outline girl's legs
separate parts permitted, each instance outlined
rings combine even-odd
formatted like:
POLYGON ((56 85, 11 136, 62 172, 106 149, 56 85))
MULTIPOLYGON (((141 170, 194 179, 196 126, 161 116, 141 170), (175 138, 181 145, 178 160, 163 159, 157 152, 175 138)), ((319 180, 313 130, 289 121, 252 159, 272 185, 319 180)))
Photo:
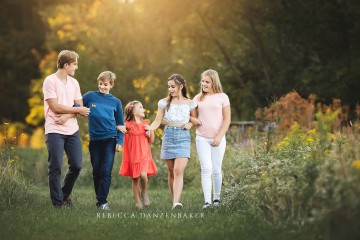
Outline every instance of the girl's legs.
POLYGON ((143 199, 144 206, 148 206, 150 205, 150 201, 148 196, 147 189, 148 185, 148 181, 147 172, 141 172, 140 174, 141 190, 141 195, 143 199))
POLYGON ((174 161, 173 176, 174 174, 173 187, 173 203, 179 203, 183 187, 183 181, 184 171, 186 167, 188 162, 188 158, 176 158, 174 161))
POLYGON ((207 203, 211 204, 212 182, 211 175, 213 171, 212 160, 212 146, 210 145, 212 141, 212 139, 205 138, 198 136, 196 138, 196 144, 198 156, 200 162, 201 168, 201 180, 205 203, 207 203))
POLYGON ((168 185, 171 195, 171 199, 173 202, 174 198, 173 190, 174 176, 174 162, 175 160, 173 159, 169 159, 171 160, 166 160, 167 167, 168 171, 168 185))
POLYGON ((136 203, 136 205, 138 208, 142 208, 142 205, 140 197, 140 191, 139 182, 139 178, 135 178, 133 179, 132 180, 132 189, 135 197, 136 203))
POLYGON ((221 189, 222 185, 222 163, 225 151, 226 145, 226 141, 225 137, 223 137, 218 147, 212 147, 211 151, 212 169, 213 182, 214 190, 214 195, 213 199, 216 200, 220 200, 221 189))

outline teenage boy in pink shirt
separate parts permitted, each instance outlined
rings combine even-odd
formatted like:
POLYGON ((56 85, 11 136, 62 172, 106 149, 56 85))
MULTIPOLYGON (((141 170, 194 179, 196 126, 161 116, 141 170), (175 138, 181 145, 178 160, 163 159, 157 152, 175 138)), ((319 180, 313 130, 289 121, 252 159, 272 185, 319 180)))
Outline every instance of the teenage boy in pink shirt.
POLYGON ((209 69, 201 74, 201 89, 199 94, 194 97, 194 99, 197 103, 198 118, 193 118, 194 124, 198 126, 196 133, 196 143, 197 151, 201 167, 201 178, 202 186, 205 202, 203 209, 204 209, 214 206, 219 206, 220 200, 222 181, 222 163, 226 146, 225 134, 229 127, 231 118, 231 112, 229 98, 223 91, 218 73, 214 70, 209 69), (212 198, 212 186, 213 188, 213 201, 212 198))
POLYGON ((60 207, 64 205, 74 207, 69 197, 72 191, 73 187, 82 167, 82 148, 78 131, 79 127, 77 122, 76 115, 88 116, 90 109, 83 106, 79 83, 73 77, 76 69, 78 69, 78 60, 79 56, 75 51, 64 50, 59 53, 57 61, 57 71, 46 77, 43 84, 44 102, 45 127, 46 143, 48 151, 48 172, 50 193, 51 201, 55 207, 60 207), (69 168, 61 187, 61 170, 64 150, 67 156, 69 168))

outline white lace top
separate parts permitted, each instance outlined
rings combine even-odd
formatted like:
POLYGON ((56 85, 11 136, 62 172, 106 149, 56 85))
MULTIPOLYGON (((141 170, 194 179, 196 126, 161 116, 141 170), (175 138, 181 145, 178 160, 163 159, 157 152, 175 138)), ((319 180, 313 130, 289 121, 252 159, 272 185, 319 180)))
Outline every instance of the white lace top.
POLYGON ((166 99, 160 99, 158 103, 158 107, 166 110, 164 112, 164 121, 170 123, 174 123, 185 124, 189 122, 190 116, 190 111, 193 109, 197 106, 197 102, 192 101, 188 104, 177 104, 171 103, 170 106, 169 110, 166 109, 166 105, 167 105, 166 99))

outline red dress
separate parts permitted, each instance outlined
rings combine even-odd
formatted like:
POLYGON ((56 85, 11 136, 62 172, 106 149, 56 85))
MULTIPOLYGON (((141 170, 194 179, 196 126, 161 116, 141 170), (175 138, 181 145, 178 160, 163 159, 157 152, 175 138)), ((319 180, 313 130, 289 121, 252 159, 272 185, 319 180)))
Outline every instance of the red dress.
POLYGON ((132 178, 136 178, 140 177, 140 172, 147 172, 147 176, 154 176, 157 172, 157 168, 153 159, 148 138, 146 135, 146 131, 144 127, 146 122, 137 123, 132 121, 125 121, 125 124, 128 130, 129 131, 125 134, 123 146, 122 162, 119 173, 124 176, 129 176, 132 178))

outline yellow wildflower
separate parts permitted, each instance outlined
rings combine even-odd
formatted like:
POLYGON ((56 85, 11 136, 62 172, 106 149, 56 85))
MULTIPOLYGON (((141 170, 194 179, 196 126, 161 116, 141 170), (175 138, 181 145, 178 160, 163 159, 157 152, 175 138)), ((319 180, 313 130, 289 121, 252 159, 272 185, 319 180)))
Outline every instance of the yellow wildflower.
POLYGON ((306 137, 306 139, 305 140, 308 145, 313 145, 315 143, 314 139, 310 137, 306 137))
POLYGON ((356 169, 360 169, 360 160, 355 160, 357 161, 353 161, 351 165, 352 167, 356 169))
POLYGON ((312 135, 316 134, 316 129, 315 128, 310 130, 307 132, 307 134, 312 135))

